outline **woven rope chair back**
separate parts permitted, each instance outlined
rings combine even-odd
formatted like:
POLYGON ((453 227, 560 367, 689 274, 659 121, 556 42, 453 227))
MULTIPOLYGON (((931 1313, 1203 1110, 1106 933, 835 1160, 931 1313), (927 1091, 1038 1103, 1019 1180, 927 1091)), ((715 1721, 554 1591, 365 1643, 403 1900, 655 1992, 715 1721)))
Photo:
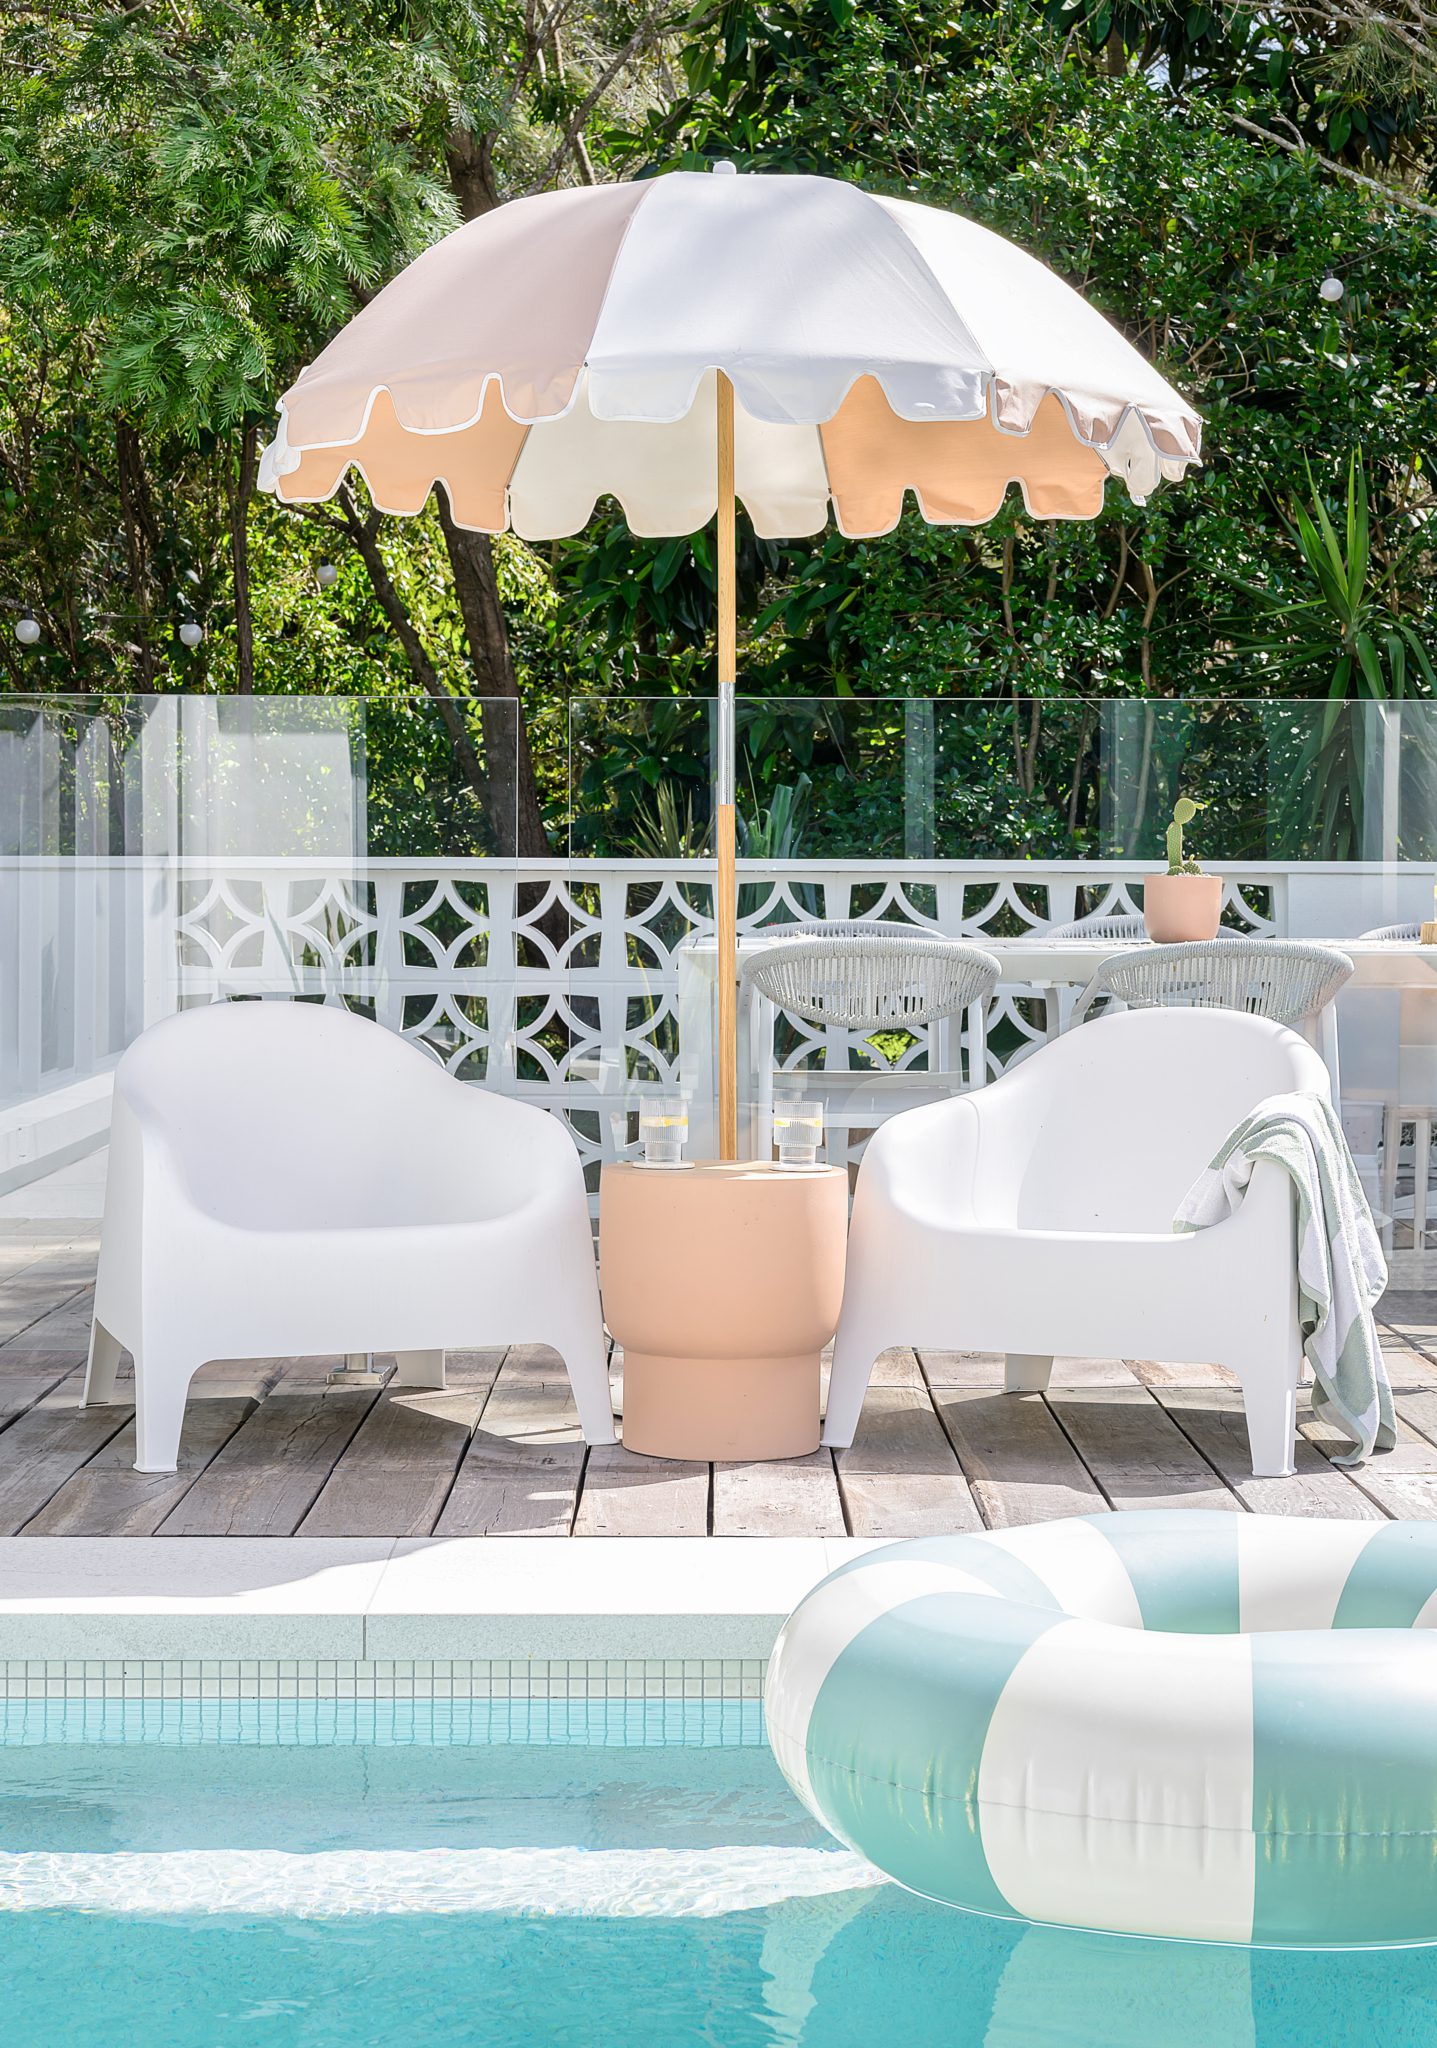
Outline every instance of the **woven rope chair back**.
POLYGON ((997 959, 979 948, 933 934, 906 932, 879 925, 831 924, 773 944, 745 965, 743 978, 782 1011, 810 1023, 852 1030, 874 1030, 886 1027, 914 1029, 957 1014, 993 995, 1001 973, 997 959))
POLYGON ((1410 943, 1415 944, 1420 942, 1421 928, 1418 922, 1392 924, 1375 928, 1360 934, 1365 941, 1410 943))
POLYGON ((1076 1024, 1103 995, 1117 998, 1129 1008, 1181 1006, 1233 1009, 1294 1026, 1316 1015, 1330 1002, 1354 971, 1353 962, 1337 949, 1320 944, 1235 937, 1155 947, 1103 961, 1074 1010, 1076 1024))
POLYGON ((1142 941, 1147 937, 1143 915, 1134 913, 1113 913, 1109 914, 1090 914, 1063 925, 1036 932, 1033 936, 1056 941, 1142 941))

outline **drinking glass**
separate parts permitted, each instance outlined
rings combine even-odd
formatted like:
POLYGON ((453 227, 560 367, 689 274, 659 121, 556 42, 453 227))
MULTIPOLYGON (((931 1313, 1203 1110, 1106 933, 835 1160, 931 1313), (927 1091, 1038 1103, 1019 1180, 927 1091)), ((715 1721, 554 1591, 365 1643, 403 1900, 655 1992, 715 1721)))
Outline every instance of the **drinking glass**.
POLYGON ((639 1107, 640 1137, 644 1156, 642 1163, 648 1167, 675 1168, 685 1166, 682 1153, 688 1134, 688 1108, 682 1097, 645 1099, 639 1107))
POLYGON ((779 1168, 794 1170, 811 1169, 818 1165, 817 1154, 823 1139, 823 1104, 815 1100, 783 1100, 775 1103, 773 1114, 773 1130, 778 1149, 779 1168))

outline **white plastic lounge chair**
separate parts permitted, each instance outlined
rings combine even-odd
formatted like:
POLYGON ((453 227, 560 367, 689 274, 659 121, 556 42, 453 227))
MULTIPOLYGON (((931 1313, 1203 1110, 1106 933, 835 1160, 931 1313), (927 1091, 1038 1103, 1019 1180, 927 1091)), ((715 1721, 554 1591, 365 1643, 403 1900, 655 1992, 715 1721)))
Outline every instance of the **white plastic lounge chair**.
POLYGON ((595 1267, 581 1166, 570 1136, 547 1112, 459 1082, 400 1036, 342 1009, 288 1002, 220 1003, 167 1018, 132 1044, 116 1070, 108 1178, 85 1400, 110 1401, 122 1346, 135 1355, 138 1471, 174 1471, 189 1379, 208 1359, 395 1352, 401 1385, 443 1387, 445 1349, 524 1341, 552 1346, 564 1356, 587 1440, 615 1440, 595 1267))
POLYGON ((893 1113, 893 1096, 943 1096, 986 1081, 986 1011, 1001 974, 997 959, 976 946, 927 932, 880 923, 834 921, 803 928, 756 954, 743 968, 743 984, 750 1002, 750 1040, 758 1066, 758 1157, 768 1157, 775 1088, 780 1083, 823 1098, 829 1130, 874 1126, 893 1113), (928 1067, 885 1071, 853 1070, 848 1063, 849 1035, 887 1029, 926 1035, 928 1067), (774 1072, 773 1043, 780 1010, 824 1031, 824 1067, 774 1072), (967 1075, 959 1069, 961 1021, 967 1015, 967 1075))
POLYGON ((1046 1388, 1054 1353, 1224 1364, 1242 1383, 1255 1474, 1278 1475, 1293 1471, 1295 1396, 1302 1356, 1296 1304, 1294 1192, 1279 1167, 1260 1161, 1238 1214, 1209 1229, 1185 1236, 1171 1231, 1177 1204, 1232 1130, 1266 1096, 1298 1089, 1329 1092, 1324 1064, 1307 1042, 1277 1023, 1223 1010, 1158 1009, 1108 1016, 1046 1045, 984 1090, 894 1117, 872 1139, 858 1177, 824 1441, 836 1447, 851 1444, 874 1360, 890 1346, 1005 1352, 1010 1393, 1046 1388))

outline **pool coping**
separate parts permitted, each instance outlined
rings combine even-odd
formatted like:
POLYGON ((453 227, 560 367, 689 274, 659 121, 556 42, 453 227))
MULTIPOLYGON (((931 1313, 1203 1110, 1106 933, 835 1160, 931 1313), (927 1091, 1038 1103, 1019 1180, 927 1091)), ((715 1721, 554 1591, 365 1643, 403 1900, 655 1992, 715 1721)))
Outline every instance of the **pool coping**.
POLYGON ((830 1570, 877 1545, 862 1538, 583 1538, 554 1543, 530 1538, 15 1538, 0 1539, 0 1660, 395 1659, 766 1658, 787 1614, 830 1570))

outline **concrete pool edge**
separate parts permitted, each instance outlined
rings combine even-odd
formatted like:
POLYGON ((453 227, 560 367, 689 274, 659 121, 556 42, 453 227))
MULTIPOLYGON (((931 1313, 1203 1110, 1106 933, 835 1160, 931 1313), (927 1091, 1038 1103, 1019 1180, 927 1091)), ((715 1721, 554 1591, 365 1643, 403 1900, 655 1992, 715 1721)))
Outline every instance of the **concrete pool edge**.
POLYGON ((401 1659, 766 1658, 787 1613, 827 1573, 875 1544, 856 1538, 589 1538, 550 1543, 527 1538, 15 1538, 0 1539, 0 1660, 401 1659))

